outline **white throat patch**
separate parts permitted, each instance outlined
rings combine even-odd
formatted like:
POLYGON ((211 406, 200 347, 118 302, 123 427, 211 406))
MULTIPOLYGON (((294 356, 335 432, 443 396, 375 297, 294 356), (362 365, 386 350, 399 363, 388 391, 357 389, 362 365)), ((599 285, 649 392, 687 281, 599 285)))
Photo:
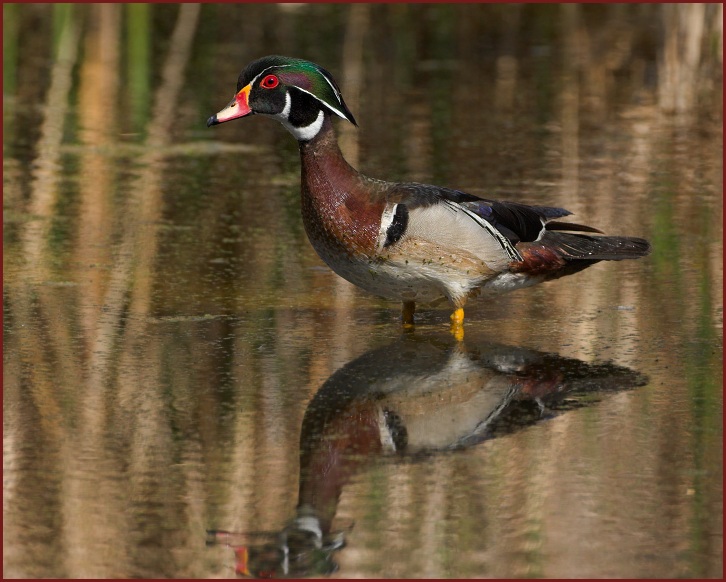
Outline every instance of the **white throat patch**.
POLYGON ((323 126, 324 114, 321 109, 316 119, 310 125, 303 127, 294 127, 289 121, 289 116, 291 109, 291 96, 288 90, 285 96, 286 102, 283 111, 277 114, 271 116, 281 122, 284 127, 299 141, 308 141, 315 137, 323 126))
POLYGON ((324 114, 321 109, 315 121, 309 125, 304 127, 294 127, 286 120, 282 121, 283 124, 298 141, 308 141, 315 137, 322 127, 324 119, 324 114))

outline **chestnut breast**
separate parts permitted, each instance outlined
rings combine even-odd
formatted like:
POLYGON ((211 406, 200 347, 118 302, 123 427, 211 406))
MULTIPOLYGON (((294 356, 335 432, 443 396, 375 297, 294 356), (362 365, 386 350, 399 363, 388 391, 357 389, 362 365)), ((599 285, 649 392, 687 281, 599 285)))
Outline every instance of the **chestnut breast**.
POLYGON ((334 252, 355 256, 362 255, 372 257, 375 252, 385 200, 384 196, 378 190, 377 183, 362 176, 348 164, 337 149, 331 151, 325 148, 310 148, 301 151, 302 155, 302 215, 308 237, 319 254, 334 252))

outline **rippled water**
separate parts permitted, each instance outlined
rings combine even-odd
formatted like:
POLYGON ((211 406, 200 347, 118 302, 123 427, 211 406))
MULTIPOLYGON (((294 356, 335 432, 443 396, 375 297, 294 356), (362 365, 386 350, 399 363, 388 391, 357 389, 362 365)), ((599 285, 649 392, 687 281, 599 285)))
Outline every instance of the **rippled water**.
POLYGON ((722 575, 722 88, 718 6, 410 6, 140 5, 66 6, 5 4, 4 8, 4 356, 4 576, 9 577, 232 577, 236 574, 359 577, 718 577, 722 575), (463 343, 449 335, 447 308, 421 309, 413 333, 400 329, 400 306, 357 291, 326 268, 306 240, 299 212, 299 164, 296 143, 277 123, 255 117, 206 130, 205 119, 229 102, 241 67, 269 52, 310 58, 334 72, 361 129, 337 126, 348 159, 372 176, 432 182, 491 197, 566 207, 580 220, 610 233, 647 237, 654 250, 645 260, 598 264, 585 272, 492 301, 469 302, 463 343), (697 63, 666 31, 685 21, 706 23, 679 34, 700 41, 697 63), (321 519, 318 541, 311 515, 321 519))

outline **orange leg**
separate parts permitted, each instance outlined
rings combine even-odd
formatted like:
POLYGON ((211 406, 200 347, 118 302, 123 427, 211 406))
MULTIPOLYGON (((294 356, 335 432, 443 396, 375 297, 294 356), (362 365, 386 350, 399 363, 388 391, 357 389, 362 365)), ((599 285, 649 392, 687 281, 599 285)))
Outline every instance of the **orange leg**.
POLYGON ((412 327, 414 324, 415 302, 411 301, 404 301, 402 309, 402 322, 404 327, 412 327))
POLYGON ((462 307, 458 307, 460 308, 455 309, 451 316, 451 332, 455 337, 459 341, 463 341, 464 335, 464 329, 463 325, 464 319, 464 311, 462 307))

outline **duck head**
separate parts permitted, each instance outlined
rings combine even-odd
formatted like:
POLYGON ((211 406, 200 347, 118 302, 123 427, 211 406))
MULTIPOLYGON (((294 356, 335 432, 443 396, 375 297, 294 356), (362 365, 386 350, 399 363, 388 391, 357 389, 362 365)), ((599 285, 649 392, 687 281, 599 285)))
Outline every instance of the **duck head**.
POLYGON ((235 119, 255 114, 267 115, 278 120, 300 141, 310 141, 322 127, 325 116, 334 114, 357 125, 356 121, 343 100, 339 87, 328 71, 309 61, 279 56, 268 56, 257 60, 248 65, 239 76, 236 93, 232 101, 223 109, 208 119, 207 127, 235 119))

